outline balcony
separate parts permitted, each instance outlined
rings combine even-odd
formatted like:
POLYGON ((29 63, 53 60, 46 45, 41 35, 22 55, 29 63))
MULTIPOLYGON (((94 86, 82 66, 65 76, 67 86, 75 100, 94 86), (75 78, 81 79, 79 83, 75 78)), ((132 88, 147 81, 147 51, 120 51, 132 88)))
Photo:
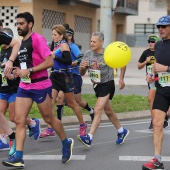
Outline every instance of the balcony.
POLYGON ((138 13, 138 0, 118 0, 117 5, 115 12, 119 14, 128 15, 137 15, 138 13))
MULTIPOLYGON (((126 15, 137 15, 138 13, 138 0, 118 0, 117 2, 116 13, 126 15)), ((77 3, 86 5, 90 6, 89 5, 93 7, 100 8, 100 4, 101 0, 58 0, 58 4, 63 5, 75 5, 75 3, 77 3)), ((115 0, 111 0, 115 2, 117 1, 115 0)))

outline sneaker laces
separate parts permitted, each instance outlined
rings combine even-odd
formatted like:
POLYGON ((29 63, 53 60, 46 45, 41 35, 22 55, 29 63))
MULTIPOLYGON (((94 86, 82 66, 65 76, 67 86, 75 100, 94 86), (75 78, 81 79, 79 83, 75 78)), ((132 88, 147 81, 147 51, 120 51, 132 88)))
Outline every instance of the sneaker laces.
POLYGON ((123 135, 125 134, 121 133, 117 133, 118 139, 122 139, 123 135))
POLYGON ((153 165, 155 161, 156 162, 161 163, 156 159, 158 158, 153 158, 153 160, 152 158, 150 162, 148 162, 148 165, 153 165))

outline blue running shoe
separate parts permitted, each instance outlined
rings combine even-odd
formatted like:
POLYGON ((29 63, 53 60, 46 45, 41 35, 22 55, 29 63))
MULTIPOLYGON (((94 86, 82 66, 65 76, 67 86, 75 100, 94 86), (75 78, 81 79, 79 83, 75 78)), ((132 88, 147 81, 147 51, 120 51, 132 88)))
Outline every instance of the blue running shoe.
POLYGON ((74 140, 71 138, 67 139, 69 140, 69 144, 67 146, 63 146, 62 152, 63 154, 62 159, 62 163, 66 163, 70 161, 72 155, 72 151, 74 143, 74 140))
POLYGON ((124 131, 121 133, 119 133, 117 134, 118 138, 116 141, 116 144, 120 144, 124 143, 125 138, 128 136, 129 132, 129 130, 128 130, 124 128, 123 127, 124 131))
POLYGON ((14 154, 16 151, 16 140, 14 139, 15 140, 10 140, 10 147, 9 156, 15 155, 14 154))
POLYGON ((8 160, 1 161, 3 162, 1 163, 5 166, 11 167, 24 168, 25 167, 24 162, 22 158, 17 158, 14 154, 12 157, 11 155, 8 159, 8 160))
POLYGON ((6 150, 10 150, 10 147, 8 143, 7 144, 3 143, 1 139, 0 140, 0 151, 6 150))
POLYGON ((33 120, 36 122, 36 126, 35 127, 31 127, 32 132, 33 130, 34 140, 37 140, 39 137, 41 133, 40 124, 40 120, 36 118, 36 119, 33 120))
POLYGON ((79 141, 87 147, 90 147, 92 142, 92 139, 91 141, 89 135, 84 136, 78 135, 77 138, 79 141))

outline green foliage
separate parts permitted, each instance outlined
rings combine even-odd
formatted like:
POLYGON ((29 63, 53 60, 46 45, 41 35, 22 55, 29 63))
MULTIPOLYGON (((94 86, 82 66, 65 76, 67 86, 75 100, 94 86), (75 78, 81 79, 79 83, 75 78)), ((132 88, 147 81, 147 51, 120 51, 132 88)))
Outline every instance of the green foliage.
MULTIPOLYGON (((125 113, 133 111, 148 110, 149 110, 149 104, 147 98, 147 97, 136 95, 115 95, 113 98, 113 100, 111 102, 113 108, 116 113, 125 113)), ((94 108, 96 102, 96 98, 94 94, 83 94, 82 97, 82 99, 88 102, 90 106, 94 108)), ((40 114, 36 104, 34 103, 30 112, 29 116, 32 117, 41 118, 41 114, 40 114)), ((72 109, 67 106, 65 106, 64 110, 64 114, 63 116, 75 115, 72 109)), ((84 109, 82 109, 84 115, 85 114, 90 114, 84 109)), ((56 110, 55 107, 54 109, 56 110)))

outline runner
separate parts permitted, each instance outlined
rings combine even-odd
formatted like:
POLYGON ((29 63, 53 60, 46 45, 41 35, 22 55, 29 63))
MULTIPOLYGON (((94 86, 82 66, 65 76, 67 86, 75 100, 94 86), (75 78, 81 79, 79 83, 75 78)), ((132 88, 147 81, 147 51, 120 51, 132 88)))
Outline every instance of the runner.
POLYGON ((20 68, 16 68, 13 72, 15 76, 21 78, 20 84, 17 93, 17 97, 15 103, 15 117, 14 117, 16 124, 16 153, 1 163, 5 166, 21 168, 25 167, 23 159, 23 153, 24 145, 26 134, 25 122, 27 118, 29 112, 32 106, 33 102, 36 102, 42 116, 46 122, 51 125, 58 135, 62 142, 63 147, 62 152, 62 162, 67 163, 71 159, 74 140, 70 138, 66 138, 66 135, 62 123, 56 118, 52 112, 52 95, 51 97, 52 89, 52 85, 50 80, 48 77, 47 69, 53 66, 53 60, 51 55, 51 51, 50 51, 44 38, 40 35, 32 31, 34 23, 34 19, 32 15, 28 12, 20 13, 16 16, 17 22, 17 30, 19 35, 23 37, 21 46, 19 52, 19 56, 18 56, 20 63, 20 68))
MULTIPOLYGON (((80 73, 83 77, 88 69, 90 73, 90 76, 97 99, 96 106, 95 104, 94 111, 95 115, 89 133, 85 136, 78 135, 77 137, 79 141, 83 143, 85 146, 90 147, 91 145, 93 136, 99 125, 101 121, 102 112, 104 109, 104 111, 113 125, 115 126, 118 131, 118 139, 116 140, 116 144, 122 144, 129 133, 129 130, 126 129, 121 126, 116 114, 113 110, 111 105, 111 101, 114 95, 115 89, 114 76, 113 69, 108 66, 105 64, 103 54, 104 56, 104 50, 102 46, 104 42, 104 34, 100 32, 96 32, 92 34, 91 41, 91 49, 87 51, 84 55, 84 56, 80 65, 80 73)), ((119 84, 119 88, 122 89, 125 87, 124 78, 126 67, 122 67, 121 70, 119 84)))

